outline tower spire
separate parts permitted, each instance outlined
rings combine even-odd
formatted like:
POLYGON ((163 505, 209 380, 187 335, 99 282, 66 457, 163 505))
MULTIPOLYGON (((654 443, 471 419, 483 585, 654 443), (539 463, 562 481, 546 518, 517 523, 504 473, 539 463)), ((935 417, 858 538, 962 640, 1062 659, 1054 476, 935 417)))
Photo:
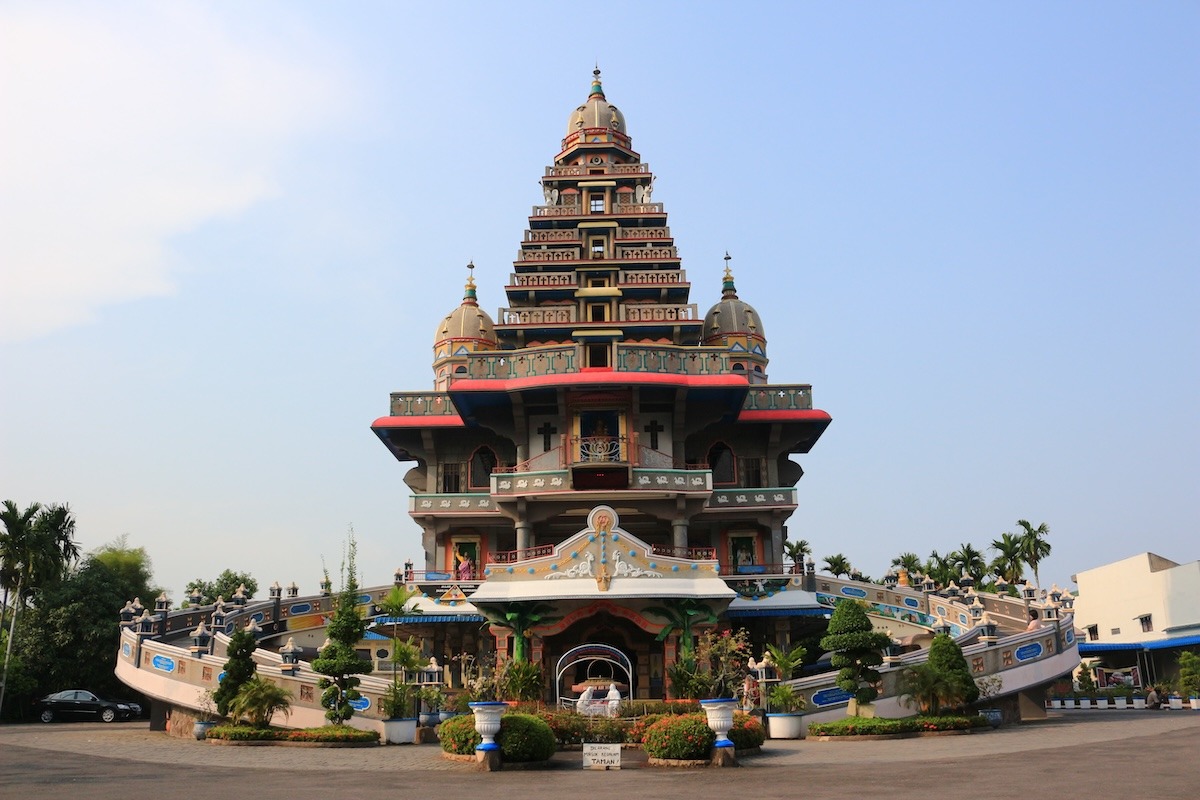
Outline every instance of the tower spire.
POLYGON ((464 294, 463 303, 468 304, 477 305, 476 285, 473 276, 473 271, 475 267, 472 259, 467 266, 469 273, 464 289, 464 294))
POLYGON ((733 275, 730 265, 731 257, 727 250, 724 257, 725 267, 722 289, 722 296, 725 298, 737 298, 733 275))
POLYGON ((601 72, 597 61, 597 63, 593 72, 593 80, 590 93, 590 96, 597 96, 604 99, 604 92, 602 87, 601 72))

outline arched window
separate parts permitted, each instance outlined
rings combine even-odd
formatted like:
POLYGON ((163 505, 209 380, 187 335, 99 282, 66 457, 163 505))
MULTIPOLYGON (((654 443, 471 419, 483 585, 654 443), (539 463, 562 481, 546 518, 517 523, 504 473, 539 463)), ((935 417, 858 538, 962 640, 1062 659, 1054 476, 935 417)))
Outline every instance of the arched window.
POLYGON ((454 371, 456 375, 464 375, 468 373, 467 366, 461 365, 456 367, 454 371))
POLYGON ((472 455, 469 466, 469 485, 470 489, 490 488, 490 475, 497 465, 498 461, 496 454, 490 447, 479 447, 472 455))
POLYGON ((724 442, 717 442, 710 449, 708 453, 708 463, 712 473, 713 486, 724 485, 736 485, 736 460, 734 452, 724 442))
POLYGON ((733 364, 732 369, 733 372, 745 372, 747 367, 742 363, 738 362, 738 363, 733 364))

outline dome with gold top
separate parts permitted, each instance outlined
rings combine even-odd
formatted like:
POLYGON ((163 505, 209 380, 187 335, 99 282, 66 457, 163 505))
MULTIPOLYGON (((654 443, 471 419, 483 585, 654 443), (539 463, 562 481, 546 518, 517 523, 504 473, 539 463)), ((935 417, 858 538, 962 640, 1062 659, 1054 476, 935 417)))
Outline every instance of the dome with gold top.
MULTIPOLYGON (((498 342, 491 317, 478 304, 473 273, 467 279, 462 303, 443 319, 437 328, 434 345, 435 359, 459 355, 465 352, 471 352, 496 349, 498 342)), ((473 271, 474 265, 469 263, 468 268, 473 271)))
MULTIPOLYGON (((757 354, 765 355, 765 334, 759 314, 752 306, 739 298, 737 294, 731 269, 728 265, 730 257, 726 254, 726 265, 722 288, 722 297, 706 314, 703 327, 703 342, 707 345, 717 345, 728 344, 731 337, 755 340, 759 343, 757 354)), ((755 352, 754 346, 748 342, 743 345, 751 352, 755 352)))
POLYGON ((586 128, 608 128, 627 135, 624 116, 620 110, 606 100, 602 86, 598 67, 593 73, 593 80, 590 93, 585 103, 570 113, 566 136, 586 128))

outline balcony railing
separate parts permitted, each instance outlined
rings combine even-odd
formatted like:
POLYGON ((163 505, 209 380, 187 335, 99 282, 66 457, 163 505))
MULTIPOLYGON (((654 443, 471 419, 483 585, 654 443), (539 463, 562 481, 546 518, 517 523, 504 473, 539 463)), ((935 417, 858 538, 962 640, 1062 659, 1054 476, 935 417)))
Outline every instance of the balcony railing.
POLYGON ((618 317, 620 321, 639 322, 699 321, 698 310, 696 304, 677 305, 673 304, 639 304, 625 303, 620 306, 618 317))
POLYGON ((410 499, 410 513, 415 515, 432 514, 466 514, 498 512, 499 508, 492 500, 488 492, 474 492, 470 493, 449 493, 414 495, 410 499))
POLYGON ((669 227, 665 226, 658 226, 654 227, 643 227, 621 228, 616 231, 615 238, 617 241, 626 240, 646 240, 669 239, 671 238, 669 227))
POLYGON ((472 379, 512 379, 575 372, 578 361, 578 345, 565 345, 533 349, 517 353, 501 351, 469 354, 467 358, 467 375, 472 379))
POLYGON ((616 249, 616 258, 621 259, 654 260, 670 260, 679 258, 677 250, 674 246, 642 247, 619 246, 616 249))
POLYGON ((578 229, 548 229, 526 230, 524 238, 526 242, 573 242, 580 241, 580 235, 578 229))
POLYGON ((647 214, 664 214, 663 203, 635 203, 633 204, 616 204, 614 213, 618 215, 647 214))
POLYGON ((660 285, 689 285, 683 270, 623 270, 618 273, 618 283, 622 285, 647 285, 651 286, 660 285))
POLYGON ((509 286, 536 288, 577 288, 578 284, 576 273, 550 273, 540 272, 525 274, 512 274, 509 286))
POLYGON ((390 416, 456 416, 458 412, 448 395, 443 393, 417 392, 395 392, 390 395, 390 416))
POLYGON ((518 261, 527 262, 544 262, 577 261, 582 259, 581 248, 575 247, 540 250, 521 250, 518 255, 518 261))
POLYGON ((626 436, 590 436, 590 437, 571 438, 569 450, 573 464, 594 463, 623 463, 628 461, 628 441, 626 436))
POLYGON ((812 404, 811 385, 770 385, 753 389, 748 393, 743 405, 743 410, 755 411, 766 410, 812 410, 812 404))
POLYGON ((551 556, 554 552, 554 545, 539 545, 533 547, 509 551, 492 552, 488 554, 488 563, 503 564, 513 563, 520 561, 551 556))
POLYGON ((634 372, 644 372, 693 375, 726 374, 730 373, 729 351, 724 348, 712 348, 688 346, 648 345, 634 345, 618 343, 614 367, 615 371, 634 372))
POLYGON ((706 547, 677 547, 666 545, 655 544, 651 546, 652 554, 659 556, 678 558, 692 560, 716 560, 716 548, 706 547))
POLYGON ((749 488, 715 489, 706 506, 711 509, 742 508, 787 508, 796 506, 796 490, 791 487, 780 487, 776 488, 749 488))
POLYGON ((527 324, 570 324, 578 322, 578 310, 576 305, 564 305, 560 306, 544 306, 528 308, 500 308, 498 314, 499 324, 504 325, 527 324))

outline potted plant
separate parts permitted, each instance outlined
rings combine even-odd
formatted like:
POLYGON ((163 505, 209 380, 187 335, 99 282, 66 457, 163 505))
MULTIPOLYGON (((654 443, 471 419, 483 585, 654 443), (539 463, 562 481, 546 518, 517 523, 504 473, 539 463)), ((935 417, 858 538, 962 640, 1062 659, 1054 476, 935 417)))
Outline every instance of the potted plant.
POLYGON ((1142 710, 1146 709, 1146 702, 1145 693, 1140 689, 1135 689, 1132 696, 1132 705, 1135 710, 1142 710))
POLYGON ((1128 703, 1131 692, 1126 688, 1114 688, 1109 690, 1109 693, 1114 706, 1118 710, 1124 710, 1128 707, 1128 703))
POLYGON ((1200 711, 1200 655, 1190 652, 1182 652, 1178 659, 1180 671, 1178 681, 1181 696, 1186 695, 1189 699, 1190 709, 1200 711))
POLYGON ((193 735, 195 739, 202 740, 206 738, 208 730, 215 726, 218 718, 213 690, 209 689, 202 692, 199 697, 197 715, 193 723, 193 735))
POLYGON ((769 710, 766 716, 769 737, 777 739, 794 739, 803 738, 803 710, 806 704, 803 695, 796 691, 792 685, 781 683, 772 687, 768 694, 767 701, 769 710))
POLYGON ((397 681, 392 683, 381 698, 380 707, 385 718, 383 722, 385 742, 389 744, 411 744, 415 740, 417 720, 411 713, 412 707, 412 686, 397 681))
POLYGON ((440 686, 430 685, 419 688, 418 697, 422 704, 423 708, 419 715, 420 725, 427 727, 432 726, 446 702, 446 695, 440 686))

